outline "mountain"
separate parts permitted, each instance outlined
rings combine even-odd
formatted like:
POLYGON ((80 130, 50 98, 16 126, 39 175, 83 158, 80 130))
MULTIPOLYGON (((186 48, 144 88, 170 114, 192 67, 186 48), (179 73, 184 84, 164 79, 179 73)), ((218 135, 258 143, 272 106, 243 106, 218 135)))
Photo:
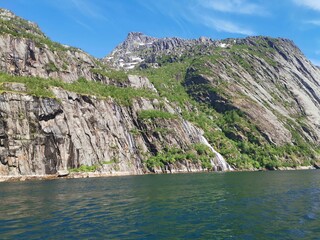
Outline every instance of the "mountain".
POLYGON ((188 40, 177 38, 165 38, 161 39, 147 36, 142 33, 138 32, 130 32, 128 35, 126 40, 115 48, 110 54, 103 59, 104 63, 110 65, 115 68, 120 69, 125 69, 127 70, 132 69, 142 63, 145 63, 156 67, 158 63, 157 58, 164 56, 170 56, 174 57, 172 61, 177 58, 184 54, 184 55, 189 51, 191 55, 195 50, 195 48, 202 48, 201 51, 205 48, 212 46, 216 47, 220 46, 224 47, 227 45, 221 41, 214 41, 208 38, 204 37, 194 40, 195 39, 188 40))
POLYGON ((0 94, 0 176, 51 175, 63 171, 95 172, 95 174, 141 174, 151 172, 184 172, 243 169, 276 169, 301 166, 319 166, 320 116, 320 69, 314 66, 289 39, 261 37, 250 37, 243 39, 214 40, 203 37, 193 40, 174 38, 153 38, 140 33, 129 33, 127 39, 102 60, 97 59, 79 49, 53 42, 43 34, 36 24, 20 18, 4 8, 0 12, 0 94))

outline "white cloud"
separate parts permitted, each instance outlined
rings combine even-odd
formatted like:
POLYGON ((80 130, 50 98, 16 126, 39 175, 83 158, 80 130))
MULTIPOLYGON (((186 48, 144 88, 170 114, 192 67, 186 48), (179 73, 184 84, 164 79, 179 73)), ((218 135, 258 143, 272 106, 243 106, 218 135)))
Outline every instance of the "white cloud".
POLYGON ((320 20, 309 20, 304 22, 306 23, 314 25, 320 26, 320 20))
POLYGON ((222 12, 231 13, 243 14, 254 15, 263 15, 267 14, 267 11, 261 6, 257 4, 251 3, 246 0, 199 0, 199 3, 203 6, 207 8, 222 12))
POLYGON ((93 28, 89 25, 79 20, 75 19, 73 20, 79 25, 88 30, 93 32, 93 28))
POLYGON ((245 35, 255 35, 255 33, 251 30, 237 25, 232 22, 219 19, 216 19, 208 17, 204 17, 204 24, 208 27, 212 28, 218 31, 232 33, 240 34, 245 35))
POLYGON ((318 11, 320 11, 320 0, 294 0, 295 3, 301 6, 304 6, 312 9, 318 11))
POLYGON ((225 16, 220 14, 220 16, 215 16, 217 11, 233 13, 251 14, 254 11, 263 10, 258 6, 250 3, 246 0, 197 0, 188 0, 174 1, 170 0, 156 1, 146 1, 140 0, 139 3, 151 12, 159 12, 164 15, 170 17, 175 23, 179 25, 181 29, 188 29, 188 24, 191 23, 200 24, 219 32, 224 32, 245 35, 256 35, 248 26, 242 26, 230 20, 230 16, 225 16))
POLYGON ((101 9, 105 8, 102 5, 102 1, 98 4, 93 1, 89 0, 57 0, 53 1, 48 1, 50 5, 57 9, 58 9, 66 15, 69 16, 74 16, 70 18, 74 20, 75 16, 79 15, 79 14, 87 18, 95 19, 97 20, 108 21, 108 20, 104 11, 102 14, 101 9))
POLYGON ((182 2, 169 0, 156 1, 152 1, 138 0, 138 3, 149 11, 153 13, 153 14, 160 13, 165 16, 170 18, 174 23, 178 25, 181 30, 185 33, 189 32, 188 27, 185 23, 186 21, 193 22, 197 19, 190 17, 191 13, 187 7, 189 3, 183 4, 182 2))
POLYGON ((84 0, 71 0, 71 2, 76 9, 81 13, 87 17, 94 18, 102 20, 107 20, 105 16, 99 12, 99 7, 93 4, 92 1, 84 0))

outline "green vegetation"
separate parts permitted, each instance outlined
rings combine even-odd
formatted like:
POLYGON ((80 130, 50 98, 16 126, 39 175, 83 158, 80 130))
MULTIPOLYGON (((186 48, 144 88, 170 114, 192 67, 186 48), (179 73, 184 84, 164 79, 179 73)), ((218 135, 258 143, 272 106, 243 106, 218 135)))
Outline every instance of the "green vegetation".
MULTIPOLYGON (((77 81, 72 83, 66 83, 60 80, 50 79, 45 79, 37 77, 26 77, 14 76, 4 73, 0 73, 0 83, 11 82, 23 83, 26 85, 28 90, 27 93, 38 97, 43 97, 56 98, 50 88, 51 87, 59 87, 68 91, 69 91, 84 95, 91 95, 103 98, 107 97, 111 97, 117 100, 120 104, 127 105, 131 105, 133 99, 138 97, 151 98, 151 99, 156 97, 155 93, 142 89, 136 89, 128 87, 124 88, 114 86, 110 85, 106 85, 98 82, 91 81, 81 78, 77 81)), ((7 90, 0 86, 0 91, 5 91, 7 90)))
POLYGON ((81 165, 81 166, 77 168, 69 169, 70 172, 95 172, 98 168, 98 166, 97 165, 89 166, 85 165, 81 165))
POLYGON ((140 130, 136 128, 132 128, 131 130, 130 128, 130 133, 135 136, 140 134, 140 130))
POLYGON ((149 158, 145 161, 145 163, 148 169, 152 170, 156 167, 160 167, 162 168, 167 165, 183 161, 190 161, 194 163, 199 163, 204 168, 211 169, 212 167, 210 160, 216 156, 209 148, 209 147, 203 144, 194 144, 187 149, 183 150, 179 148, 164 148, 163 151, 157 153, 156 155, 149 158))
POLYGON ((138 115, 139 119, 143 120, 147 119, 151 119, 153 120, 158 118, 165 119, 173 119, 177 118, 177 116, 171 113, 158 110, 143 110, 138 113, 138 115))
POLYGON ((22 83, 26 85, 28 94, 39 97, 45 97, 54 98, 54 94, 53 93, 50 89, 50 85, 51 86, 55 85, 52 83, 57 81, 53 80, 48 80, 37 77, 26 77, 14 76, 4 73, 0 73, 0 84, 1 82, 0 91, 3 92, 8 90, 4 88, 2 83, 10 82, 13 83, 22 83))
POLYGON ((25 20, 18 17, 15 18, 6 20, 4 19, 0 19, 0 29, 2 33, 7 33, 17 37, 23 37, 28 38, 29 34, 35 35, 40 37, 44 37, 44 35, 37 26, 25 20))
POLYGON ((118 87, 111 85, 106 85, 98 82, 88 81, 82 78, 77 81, 73 83, 69 84, 65 84, 61 87, 69 91, 75 92, 81 94, 88 95, 92 95, 100 97, 111 97, 117 100, 120 104, 128 106, 132 104, 132 99, 139 97, 149 98, 152 99, 156 97, 155 93, 142 89, 136 89, 129 87, 124 88, 118 87))
MULTIPOLYGON (((226 113, 216 122, 221 130, 220 134, 216 133, 212 135, 207 134, 207 136, 219 152, 228 159, 229 163, 238 168, 248 169, 253 168, 262 168, 273 169, 279 167, 294 167, 298 165, 312 165, 316 158, 311 145, 300 139, 299 143, 295 145, 288 144, 281 146, 274 145, 267 142, 260 133, 258 128, 248 120, 244 114, 238 111, 231 111, 226 113), (221 136, 222 132, 227 139, 221 136)), ((301 138, 298 133, 294 138, 301 138)))
POLYGON ((118 163, 119 163, 119 159, 115 158, 110 159, 112 160, 107 161, 103 161, 102 164, 107 165, 118 163))
POLYGON ((166 64, 159 68, 152 68, 133 72, 139 75, 147 76, 148 78, 154 85, 158 91, 161 98, 166 98, 169 102, 178 104, 181 106, 185 106, 190 99, 189 95, 186 93, 185 89, 182 85, 182 82, 185 78, 186 70, 189 65, 190 60, 186 60, 183 62, 177 62, 170 64, 166 64))
POLYGON ((65 72, 68 68, 68 64, 67 63, 63 63, 62 68, 65 72))
POLYGON ((47 72, 58 72, 59 70, 55 65, 53 62, 49 62, 49 63, 45 65, 45 68, 47 72))
POLYGON ((254 56, 264 60, 265 61, 270 65, 274 67, 278 66, 277 65, 277 62, 272 59, 271 55, 275 50, 269 46, 265 39, 261 38, 257 40, 256 41, 257 45, 253 46, 245 44, 237 44, 233 45, 229 51, 245 69, 250 69, 251 67, 250 60, 249 56, 254 56), (247 60, 246 60, 242 57, 240 56, 246 56, 247 60))

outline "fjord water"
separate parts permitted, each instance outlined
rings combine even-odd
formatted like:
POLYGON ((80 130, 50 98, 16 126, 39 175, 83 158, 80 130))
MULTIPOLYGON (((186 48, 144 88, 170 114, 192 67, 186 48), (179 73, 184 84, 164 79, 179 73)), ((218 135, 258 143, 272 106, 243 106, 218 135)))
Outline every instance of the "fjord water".
POLYGON ((320 239, 320 172, 315 170, 307 171, 257 172, 214 173, 200 174, 155 175, 103 178, 77 179, 46 181, 37 181, 18 183, 0 183, 0 239, 162 239, 320 239))

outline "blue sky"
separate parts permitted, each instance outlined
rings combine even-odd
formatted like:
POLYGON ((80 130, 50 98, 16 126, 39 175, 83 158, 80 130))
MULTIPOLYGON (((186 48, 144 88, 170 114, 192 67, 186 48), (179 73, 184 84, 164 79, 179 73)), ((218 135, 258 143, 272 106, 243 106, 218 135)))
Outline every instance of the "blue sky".
POLYGON ((124 40, 129 32, 138 31, 154 37, 178 37, 191 39, 205 36, 216 39, 244 37, 254 35, 262 35, 274 37, 282 37, 292 39, 309 59, 320 66, 320 0, 0 0, 0 7, 9 9, 18 15, 29 20, 36 22, 40 27, 52 40, 80 48, 97 57, 104 57, 118 44, 124 40))

